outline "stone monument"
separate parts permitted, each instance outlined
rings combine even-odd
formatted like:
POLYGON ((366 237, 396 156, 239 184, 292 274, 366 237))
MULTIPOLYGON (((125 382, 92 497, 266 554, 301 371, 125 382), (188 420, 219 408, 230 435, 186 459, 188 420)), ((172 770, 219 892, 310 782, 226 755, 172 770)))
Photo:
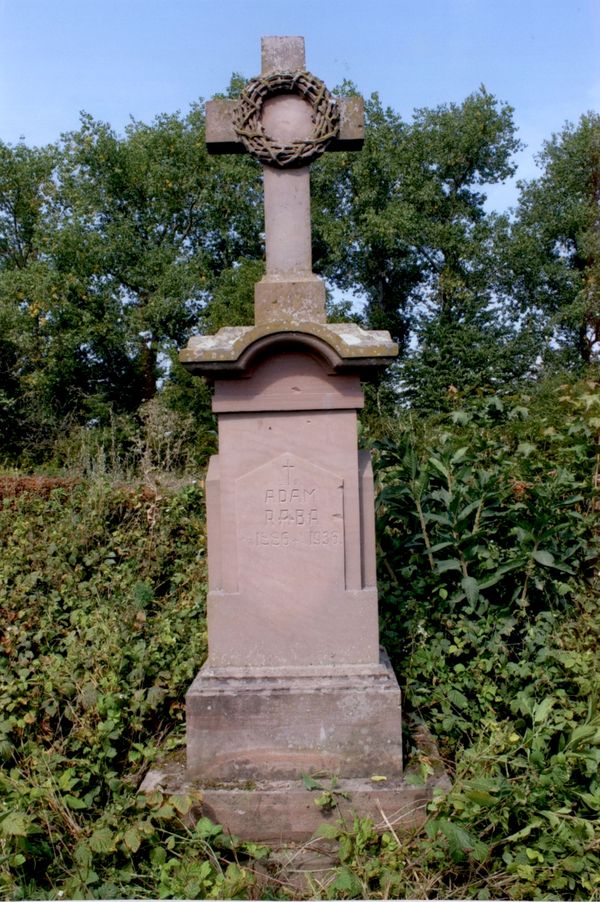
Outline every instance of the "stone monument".
MULTIPOLYGON (((325 150, 359 150, 363 139, 362 99, 334 100, 323 83, 306 70, 302 37, 263 37, 261 75, 247 83, 239 101, 217 100, 207 103, 206 145, 214 153, 248 152, 263 166, 267 273, 255 288, 255 325, 221 329, 216 335, 193 337, 179 357, 189 371, 214 383, 213 409, 218 418, 219 454, 211 458, 206 481, 209 585, 208 600, 208 659, 186 694, 187 758, 183 780, 205 786, 205 811, 237 834, 259 839, 300 838, 311 834, 319 815, 301 782, 301 774, 321 772, 349 782, 348 804, 365 814, 383 794, 396 810, 425 797, 402 783, 401 695, 396 677, 379 645, 376 579, 373 480, 369 455, 357 449, 357 411, 364 405, 360 379, 388 365, 398 351, 387 332, 364 330, 353 324, 327 324, 324 284, 312 271, 309 164, 325 150), (368 782, 373 774, 386 778, 384 790, 368 782)), ((148 775, 146 787, 162 781, 159 771, 148 775)))

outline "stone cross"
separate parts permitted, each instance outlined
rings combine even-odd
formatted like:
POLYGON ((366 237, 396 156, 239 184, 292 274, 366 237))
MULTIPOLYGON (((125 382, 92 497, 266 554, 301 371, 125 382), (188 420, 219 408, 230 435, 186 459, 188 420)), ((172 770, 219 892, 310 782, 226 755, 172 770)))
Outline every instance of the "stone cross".
POLYGON ((323 85, 305 70, 304 38, 300 37, 263 37, 262 56, 261 84, 248 99, 247 107, 254 126, 243 129, 250 142, 250 147, 240 134, 240 101, 214 100, 207 103, 206 142, 210 153, 238 153, 248 150, 263 163, 266 258, 266 275, 255 288, 255 322, 325 322, 325 287, 312 269, 309 162, 324 149, 341 151, 361 149, 364 133, 364 116, 362 98, 354 97, 334 102, 323 85), (265 157, 253 153, 252 143, 258 138, 268 148, 295 148, 318 142, 316 121, 322 108, 330 112, 332 124, 324 145, 309 159, 298 158, 290 164, 283 159, 264 161, 265 157), (285 73, 279 80, 268 82, 269 76, 285 73), (325 91, 329 100, 328 105, 323 99, 325 91))
POLYGON ((267 272, 255 288, 256 324, 222 328, 214 335, 194 335, 179 357, 188 371, 214 382, 212 408, 218 419, 219 452, 211 457, 206 479, 208 570, 207 622, 208 655, 186 695, 186 768, 178 758, 146 776, 144 790, 161 785, 171 793, 202 791, 202 813, 243 838, 281 842, 309 839, 323 816, 307 795, 301 775, 322 771, 342 779, 338 802, 343 817, 395 817, 412 827, 432 797, 434 782, 419 788, 403 783, 401 692, 388 659, 379 648, 376 572, 373 475, 369 454, 357 448, 357 411, 364 405, 360 379, 390 363, 398 351, 388 332, 364 330, 356 324, 325 322, 324 287, 311 268, 309 162, 326 149, 348 149, 361 145, 363 116, 356 100, 336 103, 323 83, 305 71, 302 38, 264 38, 262 74, 247 84, 238 101, 214 101, 207 110, 207 138, 213 152, 250 152, 264 168, 267 272), (382 775, 384 783, 373 785, 372 774, 382 775))

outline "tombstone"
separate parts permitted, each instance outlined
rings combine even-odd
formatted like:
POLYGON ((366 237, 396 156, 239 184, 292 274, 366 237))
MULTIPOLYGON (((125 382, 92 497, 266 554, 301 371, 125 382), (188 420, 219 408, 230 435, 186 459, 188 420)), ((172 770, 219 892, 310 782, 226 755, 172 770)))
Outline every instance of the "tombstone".
MULTIPOLYGON (((222 329, 215 335, 193 337, 179 357, 189 371, 214 383, 213 409, 218 418, 219 454, 211 458, 206 481, 209 589, 207 602, 208 658, 189 690, 186 698, 187 752, 184 780, 212 787, 205 799, 208 813, 237 833, 259 840, 287 832, 287 839, 311 835, 316 810, 295 783, 303 774, 320 772, 354 783, 350 803, 360 811, 375 803, 371 775, 383 776, 396 806, 424 797, 402 783, 401 695, 395 675, 379 644, 375 552, 373 477, 369 455, 357 448, 357 411, 364 406, 360 380, 388 365, 398 352, 388 333, 326 322, 324 283, 312 272, 309 165, 325 150, 359 150, 363 139, 363 112, 360 97, 335 102, 322 82, 305 70, 303 38, 295 37, 262 38, 262 74, 248 83, 239 101, 216 100, 207 104, 206 144, 213 153, 249 152, 263 167, 267 273, 255 287, 255 325, 222 329)), ((161 781, 155 773, 148 786, 161 781)))

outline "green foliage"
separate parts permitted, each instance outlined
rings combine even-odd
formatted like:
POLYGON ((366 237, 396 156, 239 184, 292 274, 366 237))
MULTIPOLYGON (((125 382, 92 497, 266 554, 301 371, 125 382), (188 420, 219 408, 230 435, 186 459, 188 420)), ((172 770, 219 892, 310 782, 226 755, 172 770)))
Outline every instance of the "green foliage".
POLYGON ((259 171, 248 158, 208 157, 204 144, 204 113, 195 105, 187 115, 159 115, 151 125, 135 121, 119 136, 108 125, 83 114, 80 129, 63 137, 58 146, 39 150, 0 145, 0 387, 3 451, 16 461, 25 448, 49 442, 68 425, 133 411, 155 395, 169 355, 183 344, 211 300, 222 273, 234 269, 240 259, 261 257, 259 190, 259 171))
MULTIPOLYGON (((496 397, 478 399, 447 417, 395 423, 376 451, 379 492, 380 591, 383 639, 394 660, 403 689, 405 720, 424 720, 435 735, 454 782, 451 791, 434 799, 424 833, 401 833, 391 824, 380 834, 368 820, 336 823, 340 789, 335 779, 306 776, 303 782, 325 819, 322 834, 335 844, 338 862, 325 876, 313 875, 321 898, 588 898, 596 892, 597 813, 599 802, 600 725, 597 714, 599 621, 597 599, 585 582, 594 555, 591 480, 600 420, 600 396, 594 383, 559 385, 509 404, 496 397)), ((254 860, 267 854, 259 847, 234 841, 204 817, 191 829, 187 816, 201 801, 199 797, 136 796, 140 779, 162 748, 183 751, 183 696, 206 651, 204 599, 205 537, 197 484, 170 491, 156 473, 153 489, 111 486, 97 478, 52 492, 47 499, 28 494, 5 500, 0 515, 0 605, 4 631, 0 661, 0 844, 3 893, 19 899, 64 896, 250 898, 266 889, 271 898, 293 895, 282 874, 269 883, 269 861, 258 885, 254 860)), ((142 457, 148 472, 169 458, 176 467, 177 444, 169 445, 169 410, 152 401, 143 414, 148 433, 142 457)), ((425 758, 418 763, 425 777, 430 768, 425 758)))
MULTIPOLYGON (((425 722, 435 735, 453 783, 449 792, 435 795, 423 831, 403 831, 402 816, 376 828, 368 818, 325 823, 317 833, 336 844, 337 865, 319 886, 320 898, 593 899, 599 890, 597 869, 600 743, 598 652, 600 625, 597 588, 589 584, 598 552, 593 477, 600 423, 600 396, 597 383, 548 384, 537 394, 507 402, 497 397, 478 398, 446 417, 394 422, 375 450, 379 490, 380 595, 383 641, 393 657, 403 691, 403 715, 407 721, 425 722)), ((424 778, 432 772, 427 756, 416 759, 424 778)), ((323 788, 311 780, 308 789, 323 788)))
POLYGON ((0 748, 4 766, 0 775, 0 828, 4 856, 0 869, 4 892, 14 898, 61 887, 66 895, 96 892, 109 870, 125 895, 134 895, 139 863, 146 862, 147 880, 152 872, 152 855, 162 854, 172 831, 179 845, 187 834, 176 813, 151 801, 136 800, 135 789, 144 770, 156 755, 159 739, 174 729, 168 746, 179 745, 184 692, 207 651, 203 622, 205 564, 199 488, 192 486, 162 498, 144 489, 114 488, 98 482, 54 491, 48 499, 27 495, 5 500, 0 513, 0 606, 4 628, 0 661, 0 748))
POLYGON ((388 329, 406 352, 410 334, 419 341, 404 374, 405 393, 413 405, 428 410, 443 406, 447 390, 452 384, 461 390, 521 376, 536 357, 530 343, 517 338, 516 322, 493 307, 498 265, 496 246, 507 222, 485 212, 483 186, 504 180, 516 171, 510 157, 519 148, 510 106, 500 103, 483 88, 460 103, 415 111, 412 122, 405 122, 390 109, 383 109, 375 94, 366 102, 366 142, 361 154, 329 155, 313 166, 316 265, 340 287, 362 293, 367 299, 366 316, 371 328, 388 329))
POLYGON ((590 561, 592 534, 591 476, 596 451, 595 440, 599 411, 589 407, 588 423, 580 416, 587 399, 599 405, 593 390, 581 396, 567 388, 552 418, 538 417, 521 402, 509 407, 496 397, 453 413, 449 425, 443 422, 421 439, 409 422, 393 442, 380 443, 379 473, 384 485, 379 497, 380 542, 385 583, 384 627, 399 658, 410 652, 412 673, 428 674, 422 685, 423 699, 455 738, 471 728, 497 698, 498 663, 491 655, 477 662, 481 670, 475 682, 467 663, 484 639, 501 656, 520 649, 532 617, 551 618, 568 608, 590 561), (441 685, 439 697, 434 687, 439 683, 439 668, 445 659, 455 668, 454 697, 444 697, 447 686, 441 685), (472 680, 468 693, 461 683, 472 680))
MULTIPOLYGON (((262 274, 263 252, 260 168, 247 155, 211 156, 205 151, 203 110, 195 104, 187 114, 160 115, 150 124, 133 120, 120 136, 109 125, 83 113, 80 128, 46 149, 0 144, 0 408, 3 454, 18 464, 25 449, 49 443, 71 425, 136 411, 168 377, 168 362, 194 329, 204 331, 252 321, 252 287, 262 274)), ((591 113, 550 140, 542 155, 543 177, 523 187, 515 223, 485 211, 485 188, 512 176, 517 142, 512 109, 482 87, 461 102, 416 111, 409 122, 382 106, 376 94, 366 100, 366 141, 361 154, 327 154, 312 167, 314 266, 333 286, 365 300, 365 323, 391 331, 406 356, 399 383, 404 399, 421 412, 452 408, 448 392, 468 393, 481 386, 499 392, 536 373, 536 361, 567 366, 597 362, 598 258, 598 115, 591 113)), ((237 97, 244 79, 235 75, 225 96, 237 97)), ((347 299, 330 310, 333 316, 348 318, 347 299)), ((356 94, 354 85, 343 84, 338 94, 356 94)))
MULTIPOLYGON (((506 292, 524 310, 535 316, 537 332, 552 336, 559 346, 559 360, 580 368, 600 359, 600 115, 589 111, 576 125, 569 123, 546 143, 538 161, 543 173, 538 178, 520 185, 521 191, 511 238, 504 252, 509 262, 506 292)), ((551 345, 545 351, 550 360, 556 356, 556 347, 551 345)))
POLYGON ((456 410, 449 418, 417 425, 410 420, 379 448, 379 509, 384 642, 393 651, 407 706, 433 730, 455 776, 451 794, 434 802, 427 828, 427 854, 419 860, 419 881, 435 873, 450 895, 481 897, 480 892, 514 898, 587 897, 596 890, 597 813, 599 802, 600 723, 596 707, 598 691, 597 652, 600 624, 596 596, 584 585, 595 556, 593 475, 600 421, 600 394, 596 383, 556 386, 549 406, 545 397, 518 398, 510 405, 493 396, 456 410))
POLYGON ((202 331, 206 333, 213 333, 224 326, 244 326, 254 322, 254 286, 264 275, 264 263, 260 260, 243 259, 239 261, 235 266, 222 272, 217 279, 211 303, 203 310, 202 323, 202 331))

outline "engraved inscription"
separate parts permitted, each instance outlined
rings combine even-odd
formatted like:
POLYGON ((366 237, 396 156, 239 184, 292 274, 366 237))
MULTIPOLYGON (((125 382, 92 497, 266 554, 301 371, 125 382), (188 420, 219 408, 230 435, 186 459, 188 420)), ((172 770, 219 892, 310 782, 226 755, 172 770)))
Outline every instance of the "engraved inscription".
POLYGON ((317 486, 303 484, 301 476, 293 473, 297 469, 287 458, 281 462, 278 484, 272 484, 264 489, 264 507, 258 518, 262 527, 244 537, 247 544, 266 545, 285 548, 300 543, 310 546, 341 544, 340 529, 319 529, 319 491, 317 486))
POLYGON ((239 478, 236 489, 238 517, 238 539, 242 557, 242 566, 254 570, 262 564, 274 578, 280 566, 282 579, 291 567, 304 567, 304 562, 310 573, 336 572, 336 580, 343 580, 343 480, 335 474, 289 453, 285 454, 239 478))

